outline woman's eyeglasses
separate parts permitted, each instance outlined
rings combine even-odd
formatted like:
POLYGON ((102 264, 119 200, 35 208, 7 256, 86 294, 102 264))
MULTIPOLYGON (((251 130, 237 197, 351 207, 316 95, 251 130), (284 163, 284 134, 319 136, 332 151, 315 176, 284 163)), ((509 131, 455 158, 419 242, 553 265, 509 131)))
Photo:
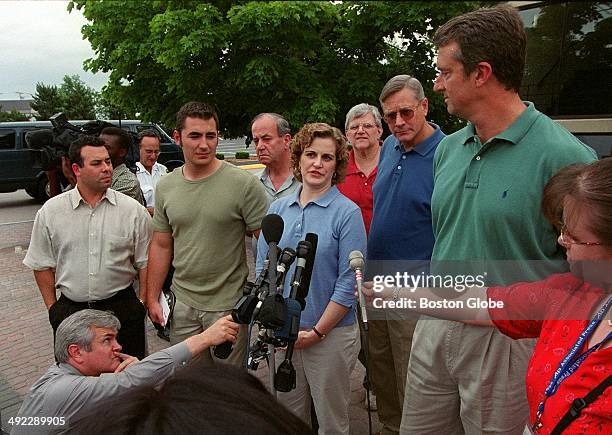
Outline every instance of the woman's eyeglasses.
POLYGON ((575 245, 594 246, 598 246, 605 245, 601 242, 591 242, 579 241, 575 239, 570 235, 568 234, 566 225, 564 224, 562 227, 560 235, 560 241, 565 245, 575 245))

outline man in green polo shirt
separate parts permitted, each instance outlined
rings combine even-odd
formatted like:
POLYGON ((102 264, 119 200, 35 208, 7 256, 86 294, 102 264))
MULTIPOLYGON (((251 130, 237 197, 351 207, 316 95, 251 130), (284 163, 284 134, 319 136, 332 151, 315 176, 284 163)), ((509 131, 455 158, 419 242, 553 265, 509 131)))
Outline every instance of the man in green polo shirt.
MULTIPOLYGON (((452 19, 437 30, 433 41, 438 49, 437 64, 439 71, 433 90, 442 93, 449 112, 469 121, 467 126, 442 140, 434 157, 434 189, 432 199, 432 220, 436 240, 432 256, 432 272, 444 261, 468 274, 479 273, 476 262, 487 265, 489 284, 506 284, 515 278, 509 273, 521 269, 523 279, 530 280, 559 269, 563 255, 556 243, 557 236, 553 227, 545 221, 540 209, 542 191, 545 184, 560 168, 576 162, 589 162, 597 158, 593 151, 536 109, 531 102, 522 102, 518 93, 524 71, 526 36, 518 13, 512 7, 501 6, 489 9, 481 9, 452 19), (499 260, 515 260, 514 266, 503 265, 499 260)), ((413 341, 401 429, 403 433, 461 433, 461 426, 466 434, 494 433, 501 434, 521 434, 529 416, 524 382, 528 361, 533 349, 533 341, 512 340, 494 329, 429 318, 418 322, 413 341)))

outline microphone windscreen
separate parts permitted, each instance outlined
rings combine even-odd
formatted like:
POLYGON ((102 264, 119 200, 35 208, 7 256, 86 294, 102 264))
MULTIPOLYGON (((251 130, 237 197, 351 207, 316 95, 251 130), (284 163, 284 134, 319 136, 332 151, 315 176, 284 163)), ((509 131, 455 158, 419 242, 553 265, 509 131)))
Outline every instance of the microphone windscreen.
POLYGON ((363 254, 359 251, 356 250, 349 253, 349 264, 350 268, 354 271, 358 269, 363 269, 364 265, 364 261, 363 254))
POLYGON ((269 244, 273 242, 278 243, 282 236, 284 228, 284 221, 279 215, 275 214, 269 214, 264 217, 261 225, 261 229, 266 242, 269 244))
POLYGON ((26 143, 30 148, 38 150, 44 148, 53 146, 53 133, 51 129, 35 129, 27 132, 25 136, 26 143))
POLYGON ((278 260, 279 264, 283 264, 286 270, 287 269, 288 269, 294 261, 296 257, 296 251, 291 248, 288 248, 288 247, 283 249, 281 253, 278 257, 278 260))

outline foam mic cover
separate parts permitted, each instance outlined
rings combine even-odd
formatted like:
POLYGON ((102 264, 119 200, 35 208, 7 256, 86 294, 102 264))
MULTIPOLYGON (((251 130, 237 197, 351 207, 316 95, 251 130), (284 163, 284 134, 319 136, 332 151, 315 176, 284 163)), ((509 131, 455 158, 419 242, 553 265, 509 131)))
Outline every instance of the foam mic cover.
POLYGON ((273 243, 277 244, 280 240, 282 236, 284 228, 284 222, 281 216, 274 214, 269 214, 264 217, 262 221, 261 228, 265 240, 268 244, 273 243))
POLYGON ((52 147, 54 139, 53 133, 51 129, 38 129, 26 132, 25 138, 27 145, 32 149, 38 150, 47 147, 52 147))
POLYGON ((318 241, 318 235, 314 233, 306 233, 305 241, 310 243, 311 247, 308 256, 305 267, 304 274, 300 283, 296 296, 296 298, 302 306, 303 310, 305 306, 305 300, 308 294, 309 289, 311 280, 317 247, 318 241))
POLYGON ((364 260, 363 255, 360 251, 354 250, 356 251, 351 251, 349 255, 349 265, 352 270, 355 271, 358 269, 363 270, 364 266, 364 260))

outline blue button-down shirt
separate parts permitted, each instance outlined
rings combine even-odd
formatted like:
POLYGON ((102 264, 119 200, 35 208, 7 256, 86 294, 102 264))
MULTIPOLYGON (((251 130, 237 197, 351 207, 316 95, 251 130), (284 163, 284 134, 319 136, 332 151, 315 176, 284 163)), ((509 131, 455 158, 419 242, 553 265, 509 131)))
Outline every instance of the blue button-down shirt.
POLYGON ((431 215, 431 197, 433 189, 433 158, 438 144, 445 135, 436 124, 429 124, 436 129, 433 134, 407 152, 395 136, 390 136, 383 142, 378 168, 378 174, 373 187, 374 199, 373 217, 368 242, 368 260, 430 260, 434 242, 431 215))
MULTIPOLYGON (((330 190, 302 208, 299 201, 301 187, 288 196, 277 200, 271 204, 267 214, 278 214, 284 219, 284 231, 278 246, 282 248, 289 247, 295 249, 299 241, 304 240, 307 232, 318 234, 318 243, 309 292, 306 301, 306 306, 301 315, 300 328, 309 328, 314 327, 331 300, 345 307, 352 307, 355 302, 354 292, 355 280, 354 272, 349 268, 348 257, 351 251, 358 250, 365 254, 366 244, 365 229, 360 209, 350 200, 341 194, 334 185, 330 190)), ((261 270, 269 248, 262 235, 258 240, 257 275, 261 270)), ((336 326, 346 326, 356 323, 354 311, 350 310, 336 326)), ((295 262, 288 272, 284 288, 284 297, 290 294, 290 279, 294 274, 295 262)))

